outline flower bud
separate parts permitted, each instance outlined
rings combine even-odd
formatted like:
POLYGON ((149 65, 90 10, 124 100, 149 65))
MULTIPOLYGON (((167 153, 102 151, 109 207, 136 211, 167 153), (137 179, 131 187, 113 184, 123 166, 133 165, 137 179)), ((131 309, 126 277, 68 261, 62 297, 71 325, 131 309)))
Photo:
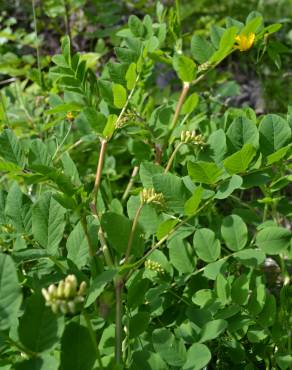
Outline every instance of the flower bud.
POLYGON ((46 306, 50 306, 53 312, 56 313, 60 312, 64 314, 71 313, 69 314, 74 314, 77 310, 81 309, 82 304, 84 301, 84 296, 86 288, 86 283, 84 282, 81 283, 78 292, 77 289, 77 280, 75 275, 68 275, 65 279, 60 281, 57 286, 53 284, 50 285, 48 289, 42 289, 42 294, 46 301, 46 306))
POLYGON ((162 193, 156 193, 154 189, 152 188, 148 189, 143 189, 140 194, 140 199, 142 204, 150 204, 152 203, 158 205, 163 205, 164 203, 164 197, 162 193))

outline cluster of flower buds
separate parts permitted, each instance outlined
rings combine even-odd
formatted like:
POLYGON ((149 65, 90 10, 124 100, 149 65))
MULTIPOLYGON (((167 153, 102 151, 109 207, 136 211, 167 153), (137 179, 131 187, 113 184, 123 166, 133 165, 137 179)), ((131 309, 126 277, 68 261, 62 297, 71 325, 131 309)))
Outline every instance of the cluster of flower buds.
POLYGON ((151 204, 163 206, 164 202, 164 197, 162 193, 156 193, 154 189, 152 188, 148 189, 143 189, 140 194, 140 199, 142 204, 151 204))
POLYGON ((150 270, 155 271, 158 273, 162 274, 166 273, 165 272, 161 265, 157 262, 150 260, 146 260, 145 263, 145 267, 150 270))
POLYGON ((194 131, 182 131, 181 134, 181 142, 186 143, 192 143, 196 145, 199 145, 201 149, 206 145, 206 144, 202 135, 200 134, 196 135, 196 132, 194 131))
POLYGON ((66 117, 68 121, 73 121, 74 119, 74 114, 73 116, 72 112, 69 111, 66 115, 66 117))
POLYGON ((209 62, 206 62, 198 66, 198 72, 200 72, 205 71, 209 69, 211 65, 209 62))
POLYGON ((60 281, 57 286, 52 284, 46 289, 42 288, 42 293, 46 301, 46 305, 51 307, 52 311, 56 313, 60 312, 64 314, 74 314, 80 310, 84 300, 84 296, 86 288, 86 283, 83 281, 80 285, 79 290, 77 290, 77 280, 75 275, 68 275, 65 279, 60 281))

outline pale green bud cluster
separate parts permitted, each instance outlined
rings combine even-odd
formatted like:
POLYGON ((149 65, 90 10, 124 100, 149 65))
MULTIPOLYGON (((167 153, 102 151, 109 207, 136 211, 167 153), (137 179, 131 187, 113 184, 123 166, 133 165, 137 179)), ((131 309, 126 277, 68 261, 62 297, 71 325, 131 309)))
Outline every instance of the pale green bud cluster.
POLYGON ((52 283, 47 289, 43 288, 42 293, 46 301, 46 306, 50 306, 53 312, 56 313, 60 312, 64 314, 71 313, 69 314, 74 314, 79 311, 84 301, 84 296, 86 288, 86 282, 83 281, 80 285, 79 289, 77 290, 78 285, 77 280, 75 275, 68 275, 65 279, 60 281, 57 286, 52 283))
POLYGON ((140 199, 142 204, 154 204, 162 206, 164 203, 164 197, 162 193, 156 193, 154 189, 152 188, 148 189, 143 189, 140 194, 140 199))
POLYGON ((206 144, 202 135, 200 134, 196 135, 196 133, 195 131, 191 131, 185 130, 181 132, 181 142, 186 143, 191 143, 197 145, 199 145, 201 149, 206 145, 206 144))
POLYGON ((200 72, 205 71, 209 69, 211 65, 209 62, 206 62, 198 66, 198 72, 200 72))
POLYGON ((164 274, 165 272, 161 265, 157 262, 150 260, 146 260, 145 263, 145 267, 150 270, 155 271, 158 273, 164 274))

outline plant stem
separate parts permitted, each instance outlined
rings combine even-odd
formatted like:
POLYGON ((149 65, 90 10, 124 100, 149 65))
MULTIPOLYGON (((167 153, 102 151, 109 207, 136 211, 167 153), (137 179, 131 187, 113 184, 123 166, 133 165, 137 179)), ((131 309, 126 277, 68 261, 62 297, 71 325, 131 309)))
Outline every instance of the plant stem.
POLYGON ((69 5, 68 0, 63 0, 64 8, 64 19, 65 23, 66 33, 70 39, 71 41, 71 35, 70 18, 69 5))
POLYGON ((90 335, 92 343, 94 347, 97 359, 99 364, 99 368, 102 370, 103 370, 103 365, 101 356, 96 339, 96 335, 93 328, 90 320, 86 311, 87 310, 83 310, 82 312, 86 322, 90 335))
POLYGON ((109 249, 106 242, 103 230, 100 225, 98 233, 99 242, 100 240, 102 250, 106 264, 110 267, 113 267, 114 265, 112 258, 110 254, 109 249))
POLYGON ((36 47, 37 61, 37 65, 39 76, 40 84, 42 88, 43 86, 43 80, 41 71, 40 52, 38 42, 38 37, 37 24, 36 9, 35 4, 35 0, 32 0, 32 6, 33 16, 34 28, 36 40, 36 47))
POLYGON ((104 257, 106 263, 109 267, 113 267, 114 265, 109 249, 107 245, 105 236, 103 230, 101 226, 101 221, 99 216, 97 212, 96 205, 92 203, 91 207, 93 215, 96 217, 99 223, 98 239, 99 239, 104 257))
POLYGON ((129 237, 128 242, 125 259, 124 263, 127 263, 128 259, 129 259, 133 242, 134 236, 135 231, 137 226, 139 217, 143 207, 143 203, 142 203, 137 210, 134 218, 131 230, 129 237))
POLYGON ((175 111, 170 127, 170 134, 171 134, 175 127, 181 110, 183 104, 189 90, 190 84, 189 82, 184 82, 183 85, 183 87, 178 101, 176 107, 175 111))
POLYGON ((131 189, 133 185, 134 181, 135 178, 138 173, 139 169, 139 166, 135 166, 133 169, 129 182, 125 191, 122 197, 122 201, 124 201, 126 200, 131 189))
POLYGON ((184 143, 182 142, 180 142, 176 147, 172 153, 168 161, 166 168, 165 167, 164 173, 167 173, 170 169, 176 154, 180 148, 184 143))
POLYGON ((105 154, 107 144, 107 140, 106 139, 102 139, 101 142, 101 146, 98 163, 97 167, 96 172, 95 182, 93 191, 94 197, 94 204, 96 205, 97 200, 97 196, 101 180, 101 178, 103 166, 105 154))
POLYGON ((120 364, 122 359, 122 292, 124 283, 121 277, 118 277, 115 282, 115 295, 116 303, 115 324, 115 359, 117 364, 120 364))
POLYGON ((175 0, 176 12, 177 20, 180 27, 181 24, 180 9, 180 7, 179 0, 175 0))

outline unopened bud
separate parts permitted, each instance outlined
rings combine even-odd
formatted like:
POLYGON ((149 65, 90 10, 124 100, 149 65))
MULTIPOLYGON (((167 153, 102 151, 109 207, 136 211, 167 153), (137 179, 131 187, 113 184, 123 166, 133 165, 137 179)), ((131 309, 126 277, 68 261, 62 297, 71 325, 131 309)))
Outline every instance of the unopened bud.
POLYGON ((70 313, 73 314, 79 309, 81 309, 82 304, 84 301, 84 296, 86 288, 86 283, 84 282, 81 283, 78 292, 77 289, 77 280, 75 275, 68 275, 65 280, 61 280, 58 284, 58 286, 51 284, 48 289, 42 289, 42 294, 46 301, 46 305, 51 307, 52 311, 56 313, 60 312, 64 314, 70 313))
POLYGON ((200 134, 196 135, 196 133, 193 129, 193 131, 189 131, 187 130, 181 132, 181 142, 186 143, 192 143, 192 144, 200 146, 201 150, 206 144, 202 135, 200 134))
POLYGON ((158 205, 163 205, 164 203, 164 197, 162 193, 156 193, 154 189, 152 188, 148 189, 143 189, 140 194, 140 199, 142 204, 150 204, 152 203, 158 205))
POLYGON ((150 260, 146 260, 145 263, 145 267, 149 269, 150 270, 154 271, 158 273, 164 274, 165 272, 162 266, 158 262, 150 260))

